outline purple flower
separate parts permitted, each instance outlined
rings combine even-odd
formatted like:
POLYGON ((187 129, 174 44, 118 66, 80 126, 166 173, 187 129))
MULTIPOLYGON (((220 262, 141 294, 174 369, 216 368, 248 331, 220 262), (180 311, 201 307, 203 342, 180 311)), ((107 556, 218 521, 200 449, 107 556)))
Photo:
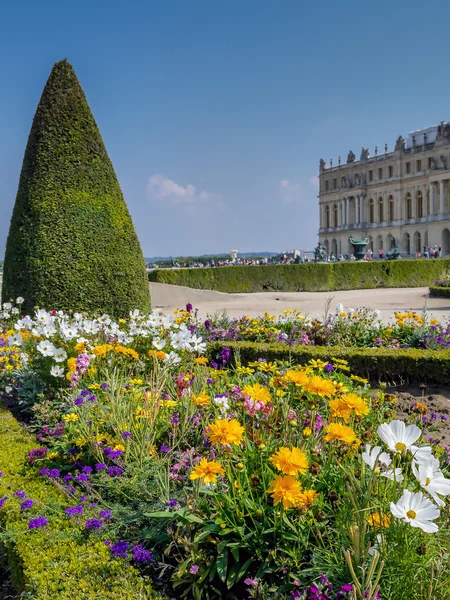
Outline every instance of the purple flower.
POLYGON ((7 497, 5 496, 1 498, 0 499, 0 507, 1 509, 4 505, 7 499, 7 497))
POLYGON ((83 397, 90 395, 90 390, 86 389, 84 390, 82 390, 80 394, 83 397))
POLYGON ((207 318, 204 323, 204 325, 206 329, 210 329, 211 325, 211 323, 207 318))
POLYGON ((328 363, 328 364, 324 366, 324 369, 326 372, 330 372, 334 370, 333 364, 332 363, 328 363))
POLYGON ((112 515, 112 514, 111 510, 107 509, 99 512, 99 518, 106 520, 107 520, 111 519, 112 515))
POLYGON ((107 383, 102 383, 100 387, 103 389, 105 389, 109 388, 109 384, 107 383))
POLYGON ((137 562, 145 563, 154 562, 154 557, 152 551, 146 550, 143 548, 142 544, 138 544, 132 548, 133 559, 137 562))
POLYGON ((194 575, 197 574, 198 570, 199 570, 199 566, 197 565, 192 565, 190 568, 189 572, 194 575))
POLYGON ((92 467, 85 465, 87 466, 83 466, 82 471, 82 473, 87 474, 91 474, 93 470, 92 467))
POLYGON ((80 473, 76 478, 77 481, 81 483, 84 483, 88 481, 89 479, 89 475, 85 473, 80 473))
POLYGON ((60 471, 57 469, 51 469, 48 474, 48 477, 51 478, 55 478, 55 479, 59 477, 60 475, 60 471))
POLYGON ((193 307, 191 303, 187 303, 186 306, 186 311, 190 313, 192 311, 193 307))
POLYGON ((50 474, 50 469, 46 468, 44 468, 40 470, 40 475, 44 476, 48 476, 49 472, 50 474))
POLYGON ((47 448, 35 448, 27 453, 27 455, 29 459, 30 464, 32 464, 38 459, 45 458, 45 457, 47 453, 47 448))
POLYGON ((100 520, 95 518, 92 518, 87 521, 86 520, 85 526, 86 530, 90 531, 91 530, 100 530, 103 525, 103 521, 100 520))
POLYGON ((162 452, 166 452, 164 453, 170 452, 170 447, 169 447, 166 445, 161 445, 160 450, 162 452))
POLYGON ((124 439, 132 437, 132 433, 130 432, 126 431, 122 433, 121 436, 124 439))
POLYGON ((67 492, 70 496, 73 496, 77 491, 77 489, 73 486, 69 484, 65 488, 67 492))
POLYGON ((107 447, 103 449, 105 455, 110 459, 115 459, 120 457, 123 453, 123 451, 119 449, 117 450, 113 450, 115 449, 107 447))
POLYGON ((25 499, 26 497, 26 495, 24 491, 20 490, 17 490, 14 495, 19 498, 21 499, 25 499))
POLYGON ((83 506, 76 506, 72 507, 67 507, 64 512, 68 515, 73 515, 82 514, 84 509, 83 506))
POLYGON ((79 405, 80 405, 84 403, 84 399, 83 397, 79 397, 74 400, 74 404, 78 406, 79 405))
POLYGON ((248 586, 256 586, 258 582, 258 579, 245 578, 244 583, 248 586))
POLYGON ((21 503, 21 510, 26 510, 32 507, 33 505, 33 501, 30 499, 28 499, 21 503))
POLYGON ((78 453, 78 449, 74 448, 72 448, 68 450, 69 455, 76 455, 78 453))
POLYGON ((113 555, 116 557, 124 558, 128 558, 128 553, 129 543, 125 541, 118 541, 111 545, 110 549, 113 555))
POLYGON ((93 403, 97 401, 98 400, 96 395, 92 394, 94 395, 89 396, 87 399, 88 401, 93 403))
POLYGON ((66 483, 67 482, 73 479, 73 476, 71 474, 67 474, 62 477, 62 481, 66 483))
POLYGON ((116 477, 121 476, 124 472, 125 471, 121 468, 117 466, 110 466, 107 471, 109 476, 112 477, 116 477))
POLYGON ((28 523, 28 528, 31 529, 39 528, 48 525, 48 519, 45 517, 38 517, 36 518, 30 519, 28 523))
POLYGON ((166 504, 166 506, 172 508, 176 506, 177 504, 177 500, 175 499, 169 499, 169 500, 166 504))
POLYGON ((95 463, 95 468, 98 472, 99 471, 103 470, 107 468, 107 465, 104 463, 97 463, 96 465, 95 463))

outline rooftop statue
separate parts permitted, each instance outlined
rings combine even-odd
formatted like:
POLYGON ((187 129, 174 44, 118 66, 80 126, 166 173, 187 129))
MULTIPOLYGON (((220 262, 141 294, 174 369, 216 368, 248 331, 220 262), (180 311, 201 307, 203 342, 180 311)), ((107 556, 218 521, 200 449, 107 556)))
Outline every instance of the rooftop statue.
POLYGON ((404 138, 400 135, 397 140, 396 143, 395 147, 395 151, 401 151, 405 150, 405 142, 404 138))
POLYGON ((348 154, 347 160, 347 164, 349 163, 353 163, 355 160, 355 154, 350 150, 348 154))
POLYGON ((369 155, 370 153, 369 148, 362 147, 360 159, 362 161, 364 161, 369 159, 369 155))

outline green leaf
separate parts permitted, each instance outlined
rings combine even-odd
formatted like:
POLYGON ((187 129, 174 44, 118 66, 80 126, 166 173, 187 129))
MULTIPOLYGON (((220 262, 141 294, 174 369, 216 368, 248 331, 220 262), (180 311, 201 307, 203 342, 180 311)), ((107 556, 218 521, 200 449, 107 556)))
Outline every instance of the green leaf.
POLYGON ((220 579, 224 582, 225 582, 227 574, 228 558, 228 551, 226 548, 223 553, 219 555, 216 563, 217 565, 217 572, 219 576, 220 579))

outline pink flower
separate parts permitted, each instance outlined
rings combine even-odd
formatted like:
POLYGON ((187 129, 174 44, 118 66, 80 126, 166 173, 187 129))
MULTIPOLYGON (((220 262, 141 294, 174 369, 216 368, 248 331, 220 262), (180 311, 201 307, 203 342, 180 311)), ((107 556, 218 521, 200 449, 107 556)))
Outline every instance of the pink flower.
POLYGON ((192 565, 190 569, 190 573, 195 575, 195 573, 196 575, 199 569, 199 566, 195 565, 192 565))

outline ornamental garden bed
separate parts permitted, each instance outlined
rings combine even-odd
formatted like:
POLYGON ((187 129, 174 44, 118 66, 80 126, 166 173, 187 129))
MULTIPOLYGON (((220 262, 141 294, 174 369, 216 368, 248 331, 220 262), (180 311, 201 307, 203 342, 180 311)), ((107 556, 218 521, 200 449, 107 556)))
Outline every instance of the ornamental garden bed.
MULTIPOLYGON (((399 398, 382 387, 374 391, 365 376, 351 372, 351 353, 365 355, 385 381, 384 366, 399 356, 404 371, 446 372, 449 351, 412 348, 342 348, 319 346, 239 340, 225 344, 204 339, 203 330, 218 330, 218 322, 198 323, 191 306, 172 317, 134 312, 128 319, 39 311, 32 316, 19 317, 20 305, 5 304, 1 311, 0 385, 7 410, 0 413, 0 424, 3 443, 0 453, 1 540, 13 584, 39 598, 99 597, 217 599, 221 598, 312 599, 320 593, 327 600, 391 598, 397 600, 449 599, 450 577, 445 561, 449 548, 445 524, 450 515, 446 498, 450 493, 448 448, 441 436, 445 422, 430 398, 399 398), (28 425, 26 432, 11 413, 28 425), (295 351, 309 353, 296 360, 295 351)), ((396 326, 423 340, 423 329, 432 327, 425 318, 399 315, 396 326)), ((360 318, 334 315, 341 337, 360 318)), ((259 321, 243 328, 244 336, 269 335, 259 321)))

